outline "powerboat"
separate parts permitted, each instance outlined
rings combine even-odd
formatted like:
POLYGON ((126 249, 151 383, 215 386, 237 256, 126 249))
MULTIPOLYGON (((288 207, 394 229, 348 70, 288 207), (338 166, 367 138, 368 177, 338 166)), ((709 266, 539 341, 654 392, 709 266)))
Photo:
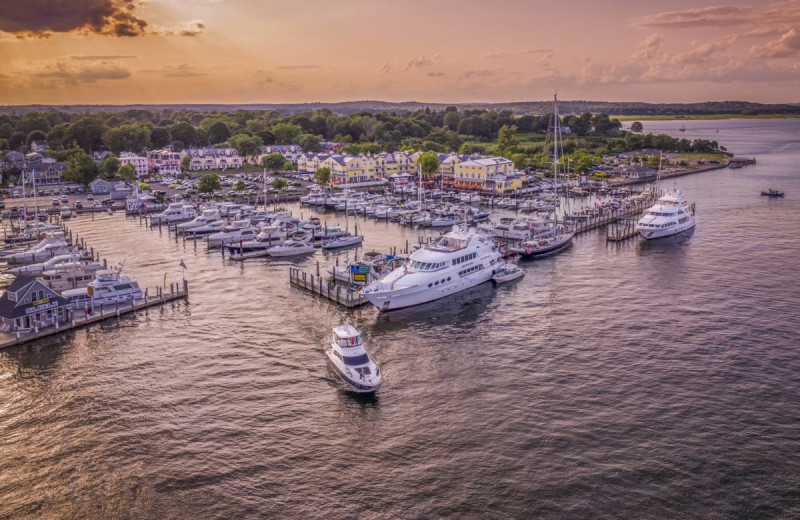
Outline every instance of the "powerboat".
POLYGON ((78 265, 84 265, 88 263, 92 260, 91 252, 83 250, 79 252, 73 252, 65 254, 57 255, 42 262, 18 267, 6 270, 7 273, 16 275, 37 276, 48 270, 59 269, 63 267, 74 267, 78 265))
POLYGON ((45 270, 39 277, 41 281, 51 289, 59 293, 66 290, 86 287, 91 281, 95 279, 97 271, 104 269, 103 265, 95 260, 91 262, 76 262, 69 264, 64 264, 52 269, 45 270))
POLYGON ((644 239, 655 239, 673 235, 693 228, 696 223, 693 207, 685 200, 682 190, 673 189, 661 196, 654 205, 647 210, 637 224, 636 229, 644 239))
POLYGON ((193 237, 210 235, 212 234, 221 232, 228 224, 227 220, 221 219, 209 223, 203 226, 198 227, 190 229, 186 234, 193 237))
POLYGON ((184 222, 176 225, 176 229, 179 234, 182 233, 189 232, 193 229, 204 226, 219 219, 220 217, 219 211, 215 209, 205 209, 203 213, 192 220, 188 222, 184 222))
POLYGON ((168 224, 176 222, 180 222, 190 220, 196 217, 197 213, 194 206, 179 202, 177 203, 172 203, 161 213, 151 216, 150 220, 151 224, 168 224))
POLYGON ((499 284, 509 282, 515 280, 525 275, 521 268, 517 265, 509 263, 501 265, 500 269, 494 274, 492 278, 495 283, 499 284))
POLYGON ((62 291, 62 296, 71 301, 76 309, 88 307, 92 308, 96 305, 108 304, 131 301, 143 298, 143 293, 138 284, 132 277, 121 275, 121 268, 116 269, 100 270, 95 273, 95 278, 86 287, 62 291))
POLYGON ((258 234, 255 239, 247 241, 242 241, 238 244, 228 244, 227 247, 231 259, 240 260, 262 256, 267 256, 268 249, 285 241, 287 237, 286 231, 276 229, 265 229, 258 234))
POLYGON ((378 389, 382 381, 382 377, 379 365, 371 358, 364 348, 360 332, 347 323, 334 328, 331 336, 325 347, 325 353, 328 362, 338 377, 347 385, 347 389, 359 393, 373 393, 378 389))
POLYGON ((57 255, 61 255, 70 253, 74 251, 65 238, 63 231, 54 231, 45 233, 45 238, 28 249, 11 253, 3 258, 10 264, 27 264, 31 263, 42 262, 57 255))
POLYGON ((322 240, 321 245, 322 249, 334 249, 347 247, 361 244, 363 240, 363 236, 359 235, 351 235, 349 236, 341 236, 322 240))
POLYGON ((391 272, 381 279, 368 285, 361 293, 372 304, 382 311, 394 310, 430 302, 459 292, 489 281, 499 268, 501 255, 494 241, 489 237, 463 226, 454 226, 452 230, 444 234, 434 241, 413 252, 405 265, 391 272))
POLYGON ((266 250, 267 254, 272 257, 282 257, 293 256, 311 253, 315 252, 315 247, 308 242, 301 240, 289 239, 277 246, 273 246, 266 250))
POLYGON ((247 241, 255 239, 259 232, 259 229, 251 224, 249 219, 235 221, 224 227, 221 231, 208 235, 207 239, 209 247, 218 247, 230 243, 235 243, 239 241, 247 241))
POLYGON ((763 196, 774 197, 784 197, 784 192, 774 189, 768 189, 770 190, 761 191, 761 195, 763 196))

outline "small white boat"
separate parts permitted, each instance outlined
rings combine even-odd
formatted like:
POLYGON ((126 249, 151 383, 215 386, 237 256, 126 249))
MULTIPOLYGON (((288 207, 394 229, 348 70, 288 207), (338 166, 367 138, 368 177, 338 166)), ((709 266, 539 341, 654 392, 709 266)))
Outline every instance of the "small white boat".
POLYGON ((497 284, 509 282, 515 280, 524 276, 524 273, 520 267, 514 264, 507 263, 502 265, 498 271, 492 276, 492 280, 497 284))
POLYGON ((280 245, 272 247, 266 250, 267 255, 274 257, 284 257, 312 253, 315 251, 315 247, 307 242, 299 240, 290 239, 285 241, 280 245))
POLYGON ((361 244, 363 240, 363 236, 357 235, 353 235, 349 236, 343 236, 322 240, 321 245, 322 249, 333 249, 347 247, 359 244, 361 244))
POLYGON ((325 347, 326 358, 338 377, 347 385, 348 390, 360 393, 373 393, 378 389, 382 381, 382 377, 379 365, 369 356, 364 347, 359 331, 350 325, 345 324, 334 328, 331 336, 325 347))

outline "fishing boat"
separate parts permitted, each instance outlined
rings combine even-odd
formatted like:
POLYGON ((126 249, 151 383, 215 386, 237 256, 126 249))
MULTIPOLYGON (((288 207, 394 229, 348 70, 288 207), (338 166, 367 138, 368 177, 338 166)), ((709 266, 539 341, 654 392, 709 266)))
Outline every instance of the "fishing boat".
POLYGON ((378 389, 382 381, 382 377, 380 367, 369 355, 364 348, 360 332, 347 323, 334 328, 329 340, 325 346, 326 359, 338 377, 345 383, 347 390, 359 393, 373 393, 378 389))
POLYGON ((784 197, 784 192, 782 191, 777 190, 773 189, 768 189, 770 190, 761 191, 761 196, 776 197, 784 197))
POLYGON ((498 271, 493 275, 492 279, 496 284, 506 283, 515 280, 524 276, 524 273, 520 267, 514 264, 506 263, 507 264, 502 264, 498 271))

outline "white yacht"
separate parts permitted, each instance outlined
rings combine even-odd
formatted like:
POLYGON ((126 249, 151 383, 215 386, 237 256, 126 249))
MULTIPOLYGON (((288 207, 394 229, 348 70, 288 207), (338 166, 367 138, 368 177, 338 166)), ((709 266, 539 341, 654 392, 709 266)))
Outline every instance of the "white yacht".
POLYGON ((41 281, 51 289, 59 293, 66 290, 86 287, 95 278, 97 271, 102 270, 104 265, 96 261, 91 262, 84 262, 61 265, 53 269, 45 270, 40 276, 41 281))
POLYGON ((220 215, 218 209, 205 209, 199 216, 188 222, 177 224, 176 229, 178 233, 190 232, 192 229, 201 227, 219 219, 220 215))
POLYGON ((684 198, 682 190, 674 189, 669 191, 657 200, 656 204, 649 208, 638 222, 636 227, 642 237, 646 239, 655 239, 673 235, 693 228, 696 223, 693 207, 684 198))
POLYGON ((393 271, 380 280, 372 283, 362 291, 363 296, 382 311, 393 310, 429 302, 464 290, 491 280, 499 266, 501 255, 492 239, 487 236, 460 226, 454 226, 452 230, 411 254, 409 263, 393 271))
POLYGON ((292 256, 311 253, 315 252, 315 247, 306 241, 300 240, 288 239, 280 245, 271 247, 265 251, 270 257, 281 257, 292 256))
POLYGON ((240 241, 247 241, 255 239, 259 232, 259 228, 250 224, 250 219, 235 221, 224 227, 221 231, 208 235, 207 239, 209 247, 218 247, 230 243, 237 243, 240 241))
POLYGON ((150 220, 151 224, 167 224, 190 220, 196 217, 197 213, 194 206, 178 202, 180 203, 172 203, 161 213, 151 216, 150 220))
POLYGON ((132 277, 121 275, 121 269, 98 270, 94 278, 86 287, 82 288, 65 290, 61 295, 72 301, 76 309, 88 306, 94 307, 95 305, 130 301, 143 298, 143 293, 138 284, 132 277))
POLYGON ((373 361, 365 350, 359 331, 350 325, 346 324, 334 328, 331 336, 325 347, 325 352, 328 362, 338 376, 347 386, 348 390, 360 393, 372 393, 378 389, 382 381, 382 377, 379 365, 373 361))
POLYGON ((43 262, 13 268, 6 271, 7 273, 16 275, 37 276, 41 275, 44 271, 66 267, 74 267, 86 264, 91 261, 91 252, 85 250, 78 252, 74 252, 55 256, 43 262))
POLYGON ((68 243, 64 235, 63 231, 53 231, 45 233, 45 238, 38 243, 25 250, 12 253, 3 258, 10 264, 27 264, 31 263, 42 262, 57 255, 71 254, 74 250, 68 243))
POLYGON ((359 235, 345 235, 336 237, 323 239, 320 246, 324 249, 334 249, 347 247, 361 244, 363 240, 363 236, 359 235))

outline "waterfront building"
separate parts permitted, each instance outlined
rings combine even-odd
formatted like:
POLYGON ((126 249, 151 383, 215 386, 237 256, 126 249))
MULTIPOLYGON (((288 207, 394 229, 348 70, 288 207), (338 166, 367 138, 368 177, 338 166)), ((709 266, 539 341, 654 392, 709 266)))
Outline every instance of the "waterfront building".
POLYGON ((25 156, 21 152, 12 150, 0 152, 0 171, 5 171, 14 168, 22 169, 25 163, 25 156))
POLYGON ((281 153, 288 160, 294 164, 298 164, 298 160, 303 154, 303 150, 299 145, 293 144, 288 145, 265 145, 260 148, 258 154, 255 158, 256 164, 260 164, 262 158, 273 153, 281 153))
POLYGON ((0 297, 0 328, 8 331, 29 330, 66 322, 68 318, 67 308, 70 302, 48 287, 43 282, 36 278, 25 276, 18 276, 0 297))
POLYGON ((501 193, 518 190, 522 188, 523 184, 523 175, 518 173, 510 173, 508 174, 501 174, 488 177, 485 186, 486 189, 501 193))
POLYGON ((180 151, 181 159, 186 156, 191 157, 189 169, 193 171, 238 168, 242 167, 242 159, 235 148, 225 148, 204 147, 200 148, 188 148, 180 151))
POLYGON ((121 165, 130 164, 135 167, 137 178, 147 177, 149 170, 148 158, 140 156, 130 152, 122 152, 119 157, 121 165))
POLYGON ((164 174, 179 175, 181 172, 181 156, 179 152, 176 152, 170 147, 162 149, 150 151, 147 152, 148 169, 164 174))
POLYGON ((488 178, 493 176, 509 174, 513 171, 514 163, 509 160, 502 157, 478 157, 463 161, 454 165, 454 183, 459 186, 484 188, 488 178))
POLYGON ((35 181, 36 186, 44 186, 61 184, 62 180, 62 175, 66 167, 66 163, 62 162, 56 162, 51 159, 47 159, 40 162, 29 163, 23 167, 22 172, 27 182, 35 181))

